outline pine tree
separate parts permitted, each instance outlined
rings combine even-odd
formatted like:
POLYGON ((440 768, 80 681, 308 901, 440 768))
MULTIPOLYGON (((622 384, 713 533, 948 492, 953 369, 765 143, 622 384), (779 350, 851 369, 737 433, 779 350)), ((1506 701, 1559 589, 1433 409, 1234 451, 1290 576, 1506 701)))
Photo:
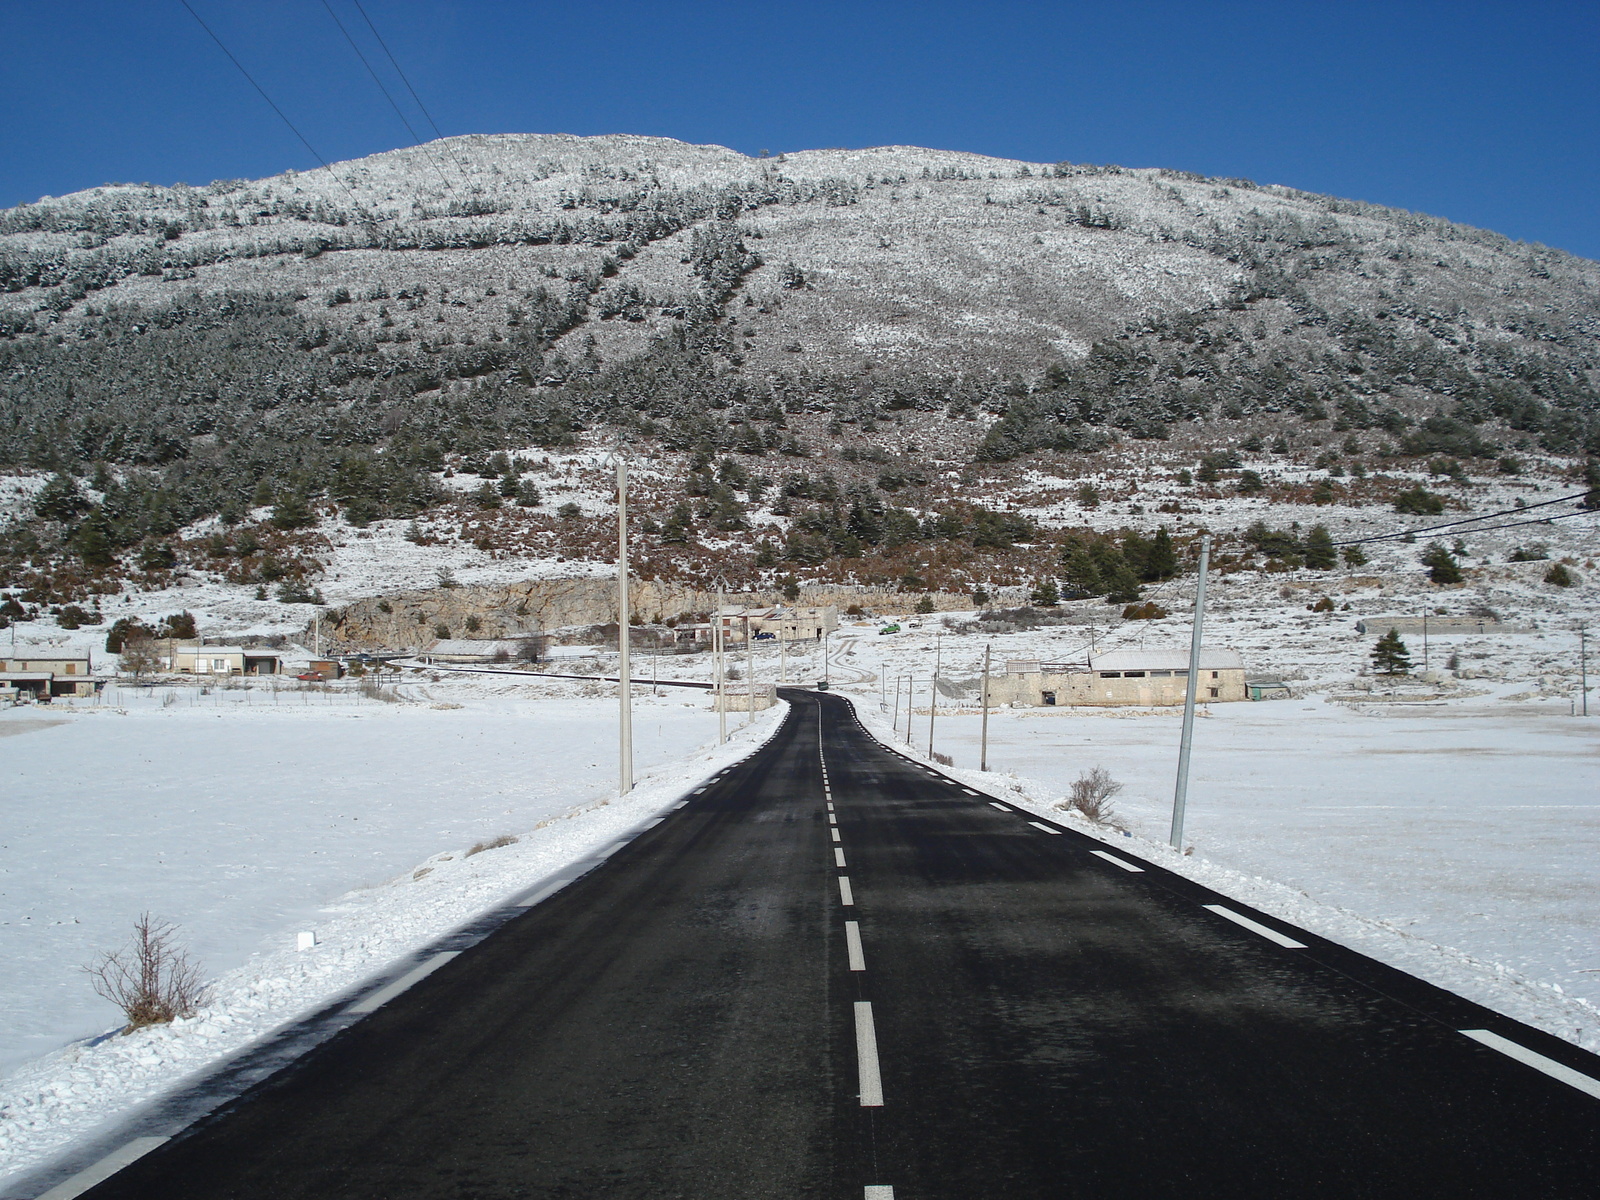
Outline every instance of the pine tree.
POLYGON ((1454 584, 1462 581, 1462 575, 1458 562, 1446 547, 1440 543, 1435 543, 1421 555, 1421 563, 1429 569, 1429 578, 1434 584, 1441 585, 1454 584))
POLYGON ((1409 651, 1396 629, 1392 629, 1377 640, 1371 656, 1372 663, 1379 673, 1390 676, 1408 674, 1411 668, 1409 651))
POLYGON ((1304 540, 1304 562, 1309 569, 1324 570, 1333 568, 1337 561, 1336 551, 1329 533, 1325 526, 1319 524, 1312 527, 1304 540))
POLYGON ((1054 579, 1045 578, 1038 583, 1033 590, 1030 597, 1030 604, 1040 607, 1053 607, 1060 603, 1060 594, 1054 579))
POLYGON ((1146 580, 1154 582, 1169 579, 1178 574, 1178 562, 1171 538, 1165 526, 1161 526, 1148 545, 1144 557, 1144 568, 1141 576, 1146 580))

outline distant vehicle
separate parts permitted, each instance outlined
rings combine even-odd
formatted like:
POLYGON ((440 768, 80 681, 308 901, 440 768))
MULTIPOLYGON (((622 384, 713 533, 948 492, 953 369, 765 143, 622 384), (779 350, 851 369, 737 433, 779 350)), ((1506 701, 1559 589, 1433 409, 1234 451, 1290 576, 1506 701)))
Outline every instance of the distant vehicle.
POLYGON ((311 671, 297 674, 296 679, 301 681, 316 682, 320 682, 324 681, 324 677, 321 672, 311 671))
POLYGON ((823 691, 829 690, 829 681, 825 679, 817 680, 816 690, 823 691))
POLYGON ((889 624, 879 629, 879 635, 884 635, 893 634, 901 632, 901 626, 897 624, 889 624))

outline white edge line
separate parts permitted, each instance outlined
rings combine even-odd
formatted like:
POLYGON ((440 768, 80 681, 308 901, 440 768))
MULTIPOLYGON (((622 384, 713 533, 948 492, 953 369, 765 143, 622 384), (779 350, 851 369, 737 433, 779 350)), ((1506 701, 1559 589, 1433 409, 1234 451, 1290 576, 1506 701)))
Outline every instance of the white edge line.
POLYGON ((672 806, 673 811, 681 809, 689 804, 689 800, 685 799, 678 802, 672 806))
POLYGON ((403 976, 350 1007, 345 1011, 361 1014, 369 1013, 396 997, 451 960, 459 955, 460 951, 446 951, 434 955, 403 976))
POLYGON ((865 1107, 880 1107, 884 1105, 872 1007, 871 1002, 857 1001, 854 1005, 860 1096, 860 1106, 865 1107))
POLYGON ((551 881, 530 895, 516 902, 516 906, 525 908, 535 906, 551 896, 573 881, 569 877, 551 881))
POLYGON ((1060 835, 1061 831, 1055 828, 1040 822, 1031 820, 1027 823, 1044 833, 1060 835))
POLYGON ((1600 1099, 1600 1081, 1487 1030, 1469 1029, 1458 1031, 1463 1035, 1483 1045, 1535 1069, 1592 1097, 1600 1099))
POLYGON ((169 1140, 168 1136, 147 1136, 133 1139, 88 1167, 40 1195, 36 1200, 70 1200, 102 1182, 169 1140))
POLYGON ((627 839, 623 839, 618 841, 607 847, 597 852, 594 857, 601 860, 607 859, 618 851, 628 843, 627 839))
POLYGON ((1306 945, 1221 905, 1207 904, 1204 908, 1285 948, 1305 949, 1306 945))
POLYGON ((996 809, 1005 812, 1011 811, 1008 806, 996 801, 989 801, 990 805, 996 809))
POLYGON ((841 903, 846 906, 854 906, 853 893, 850 880, 847 876, 840 876, 838 880, 841 899, 841 903))
POLYGON ((1129 872, 1142 872, 1145 869, 1102 850, 1092 850, 1090 853, 1129 872))

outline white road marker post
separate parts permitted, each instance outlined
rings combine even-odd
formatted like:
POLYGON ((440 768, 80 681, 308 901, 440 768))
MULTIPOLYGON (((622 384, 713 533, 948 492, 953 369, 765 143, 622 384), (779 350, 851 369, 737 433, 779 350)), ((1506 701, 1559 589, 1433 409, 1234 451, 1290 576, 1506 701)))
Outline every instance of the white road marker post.
POLYGON ((618 569, 619 665, 619 795, 625 795, 633 789, 632 705, 631 689, 629 569, 627 531, 627 477, 625 460, 619 449, 616 458, 618 505, 618 569))
POLYGON ((1181 853, 1184 828, 1186 800, 1201 649, 1206 580, 1211 539, 1209 534, 1202 534, 1191 644, 1170 837, 1170 844, 1181 853))

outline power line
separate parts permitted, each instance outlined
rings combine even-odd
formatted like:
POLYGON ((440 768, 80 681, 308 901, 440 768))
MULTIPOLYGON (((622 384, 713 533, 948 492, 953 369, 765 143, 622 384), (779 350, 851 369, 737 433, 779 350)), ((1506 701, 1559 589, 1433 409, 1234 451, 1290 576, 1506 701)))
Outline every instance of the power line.
POLYGON ((322 0, 325 9, 392 108, 405 126, 412 140, 413 145, 421 149, 439 175, 447 190, 452 190, 448 180, 434 156, 423 143, 423 139, 414 128, 366 57, 335 12, 328 0, 322 0))
MULTIPOLYGON (((433 130, 438 139, 443 140, 444 136, 405 73, 400 66, 365 9, 360 0, 351 0, 360 14, 413 99, 433 130)), ((462 176, 470 187, 470 178, 465 168, 452 152, 446 151, 462 176)))
POLYGON ((354 206, 359 209, 359 202, 347 183, 335 173, 329 162, 318 153, 308 140, 244 67, 217 35, 203 20, 187 0, 178 0, 226 56, 289 128, 312 155, 328 173, 346 192, 354 206))
MULTIPOLYGON (((1585 498, 1593 493, 1582 492, 1534 504, 1470 517, 1413 530, 1408 530, 1356 539, 1333 542, 1334 546, 1358 545, 1385 540, 1403 539, 1417 536, 1510 515, 1518 515, 1539 508, 1585 498)), ((1531 524, 1559 518, 1545 518, 1531 522, 1517 522, 1512 525, 1496 526, 1492 528, 1506 528, 1518 524, 1531 524)), ((1463 533, 1483 532, 1488 530, 1464 530, 1463 533)), ((1581 513, 1571 513, 1563 516, 1575 516, 1581 513)))

